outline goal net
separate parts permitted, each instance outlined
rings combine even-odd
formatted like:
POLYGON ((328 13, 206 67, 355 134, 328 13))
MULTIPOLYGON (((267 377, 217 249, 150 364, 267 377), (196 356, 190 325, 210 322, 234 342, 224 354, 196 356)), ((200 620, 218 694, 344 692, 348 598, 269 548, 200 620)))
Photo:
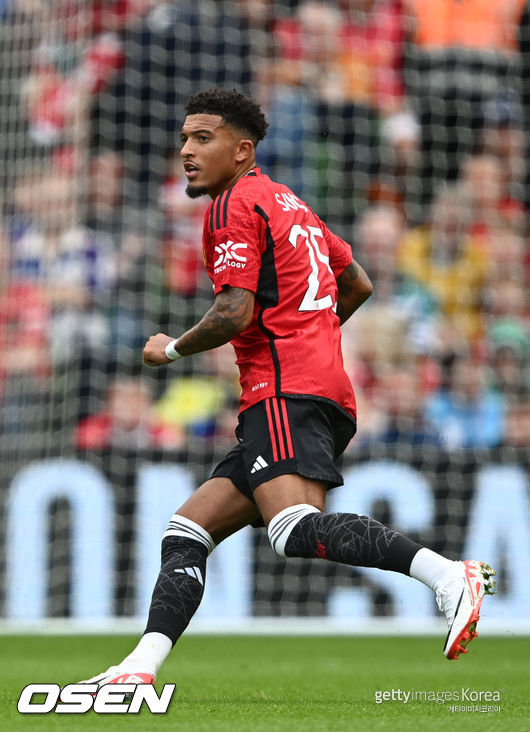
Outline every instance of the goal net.
MULTIPOLYGON (((344 361, 358 395, 359 430, 343 459, 344 486, 329 493, 329 510, 370 514, 452 559, 469 556, 490 562, 499 571, 498 594, 484 610, 485 628, 530 628, 530 588, 520 567, 530 563, 528 487, 530 404, 526 139, 530 124, 528 77, 528 10, 526 2, 399 0, 325 2, 174 0, 13 0, 0 6, 0 470, 0 617, 5 627, 68 618, 90 629, 144 618, 159 565, 160 539, 170 517, 233 445, 239 398, 237 374, 231 345, 153 371, 142 366, 142 347, 157 332, 178 335, 195 323, 212 303, 211 286, 203 270, 201 236, 207 199, 188 199, 178 153, 179 130, 188 95, 215 86, 241 89, 260 101, 270 122, 269 136, 258 146, 259 167, 313 206, 330 227, 348 241, 375 284, 374 296, 343 328, 344 361)), ((205 598, 191 628, 218 631, 263 628, 341 632, 424 631, 441 623, 430 591, 404 576, 324 562, 277 558, 263 529, 248 528, 222 543, 211 556, 205 598)))

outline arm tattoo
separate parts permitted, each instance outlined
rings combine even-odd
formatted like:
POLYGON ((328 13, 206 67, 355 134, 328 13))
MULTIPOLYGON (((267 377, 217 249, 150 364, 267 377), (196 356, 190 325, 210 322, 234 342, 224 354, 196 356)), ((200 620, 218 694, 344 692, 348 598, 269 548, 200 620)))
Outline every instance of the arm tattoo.
POLYGON ((354 261, 353 260, 337 279, 338 293, 337 312, 341 325, 350 317, 371 294, 371 284, 365 272, 354 261))
POLYGON ((359 271, 356 263, 352 261, 341 274, 338 279, 337 282, 340 294, 347 294, 351 292, 354 288, 353 281, 357 279, 359 275, 359 271))
POLYGON ((226 288, 217 296, 214 304, 197 324, 179 338, 178 351, 184 355, 188 355, 215 348, 226 343, 247 327, 252 318, 254 306, 254 295, 251 291, 240 288, 226 288))
POLYGON ((359 273, 356 265, 353 261, 341 274, 337 280, 339 294, 336 311, 341 324, 346 321, 346 312, 343 299, 351 295, 354 289, 353 281, 357 279, 359 273))

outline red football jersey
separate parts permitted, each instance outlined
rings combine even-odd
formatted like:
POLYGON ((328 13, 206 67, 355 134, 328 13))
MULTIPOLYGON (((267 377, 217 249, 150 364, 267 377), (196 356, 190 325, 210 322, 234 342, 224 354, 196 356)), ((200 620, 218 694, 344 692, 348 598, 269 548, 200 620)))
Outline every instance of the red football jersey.
POLYGON ((356 414, 353 388, 343 366, 339 317, 336 313, 337 289, 336 279, 352 261, 352 248, 328 229, 315 213, 286 186, 275 182, 255 168, 232 187, 213 200, 205 215, 203 240, 205 265, 216 295, 226 286, 248 289, 256 294, 253 320, 248 328, 232 340, 240 372, 241 411, 266 398, 297 395, 331 400, 352 415, 356 414))

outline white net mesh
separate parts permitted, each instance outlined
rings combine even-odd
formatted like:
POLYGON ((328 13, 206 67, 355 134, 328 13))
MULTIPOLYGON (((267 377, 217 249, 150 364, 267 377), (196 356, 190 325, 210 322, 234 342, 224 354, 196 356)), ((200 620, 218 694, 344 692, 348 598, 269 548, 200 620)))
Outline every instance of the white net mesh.
MULTIPOLYGON (((0 503, 5 562, 0 576, 1 616, 7 619, 137 617, 145 612, 158 565, 160 536, 171 514, 232 445, 239 391, 230 346, 152 372, 141 365, 141 349, 148 336, 159 331, 177 335, 197 321, 212 299, 202 264, 202 217, 207 201, 187 199, 175 145, 186 99, 193 92, 214 86, 242 89, 261 101, 272 127, 258 150, 260 166, 308 201, 336 232, 348 240, 375 283, 375 295, 344 329, 344 353, 359 399, 359 431, 344 459, 345 486, 329 495, 332 509, 372 514, 451 558, 469 553, 499 566, 500 595, 490 615, 530 621, 530 596, 515 565, 530 560, 528 532, 529 385, 527 180, 525 134, 529 130, 528 9, 526 2, 355 0, 336 2, 97 0, 15 0, 1 4, 0 88, 1 220, 0 243, 0 503)), ((207 591, 198 618, 217 620, 298 616, 362 619, 435 617, 430 593, 403 578, 319 562, 277 559, 263 530, 246 530, 220 547, 212 558, 207 591)))

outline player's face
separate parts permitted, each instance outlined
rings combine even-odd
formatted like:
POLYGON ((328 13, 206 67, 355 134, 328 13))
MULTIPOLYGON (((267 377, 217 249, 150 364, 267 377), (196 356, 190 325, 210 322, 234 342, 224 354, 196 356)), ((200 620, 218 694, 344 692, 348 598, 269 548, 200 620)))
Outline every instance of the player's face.
POLYGON ((221 116, 208 114, 196 114, 187 116, 181 134, 181 154, 188 183, 186 192, 192 198, 207 194, 214 198, 233 184, 237 178, 240 165, 239 152, 241 139, 231 127, 224 124, 221 116))

